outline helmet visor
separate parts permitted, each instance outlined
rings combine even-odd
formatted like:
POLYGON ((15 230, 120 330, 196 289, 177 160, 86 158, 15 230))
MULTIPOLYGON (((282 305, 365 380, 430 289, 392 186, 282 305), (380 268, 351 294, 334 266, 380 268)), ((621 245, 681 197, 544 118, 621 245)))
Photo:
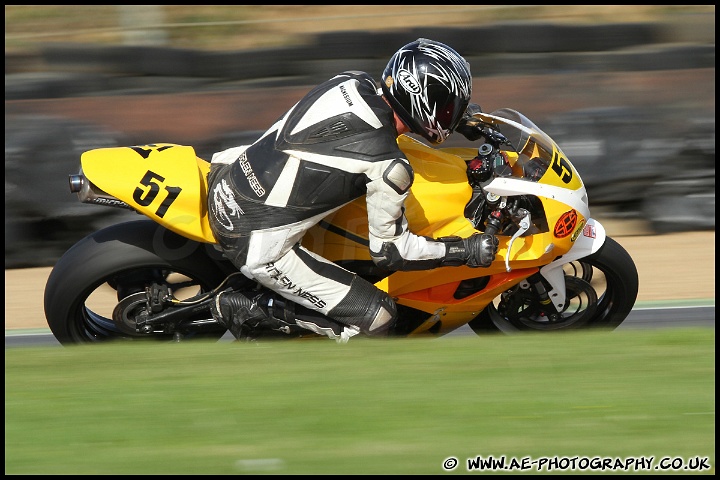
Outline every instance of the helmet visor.
POLYGON ((450 132, 454 132, 458 125, 461 119, 463 114, 467 108, 469 101, 455 95, 451 95, 443 105, 439 107, 436 114, 436 118, 439 124, 450 132))

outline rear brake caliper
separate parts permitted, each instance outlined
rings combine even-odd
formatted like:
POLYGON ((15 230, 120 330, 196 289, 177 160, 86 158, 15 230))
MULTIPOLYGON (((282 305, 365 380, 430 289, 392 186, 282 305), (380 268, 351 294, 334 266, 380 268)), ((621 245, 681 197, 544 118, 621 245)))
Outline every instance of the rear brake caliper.
POLYGON ((163 311, 166 307, 167 303, 173 298, 168 286, 154 283, 150 286, 145 288, 144 292, 135 293, 126 297, 116 305, 113 314, 113 320, 118 327, 123 331, 132 335, 140 333, 149 334, 157 331, 156 322, 150 322, 149 320, 153 315, 163 311))
POLYGON ((150 287, 146 287, 147 303, 148 311, 152 313, 157 313, 163 310, 165 304, 173 297, 167 285, 154 283, 150 287))

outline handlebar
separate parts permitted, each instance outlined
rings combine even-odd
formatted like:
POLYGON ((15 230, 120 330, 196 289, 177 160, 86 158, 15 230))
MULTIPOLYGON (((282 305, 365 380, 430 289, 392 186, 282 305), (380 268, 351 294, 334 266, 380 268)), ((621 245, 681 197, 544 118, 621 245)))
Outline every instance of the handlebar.
POLYGON ((488 216, 487 223, 484 233, 495 235, 500 231, 502 214, 500 210, 498 209, 491 212, 488 216))

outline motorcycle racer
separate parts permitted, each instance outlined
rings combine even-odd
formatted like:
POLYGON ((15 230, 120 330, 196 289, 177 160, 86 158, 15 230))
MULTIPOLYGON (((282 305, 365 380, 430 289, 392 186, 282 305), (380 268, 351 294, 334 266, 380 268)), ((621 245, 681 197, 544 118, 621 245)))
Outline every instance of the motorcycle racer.
POLYGON ((457 237, 428 238, 410 233, 403 208, 415 174, 397 144, 397 136, 413 132, 436 146, 457 130, 469 138, 478 134, 466 126, 471 113, 480 107, 470 103, 472 80, 469 65, 454 49, 440 42, 421 38, 400 48, 388 61, 379 86, 367 72, 346 71, 315 87, 251 145, 231 148, 214 154, 208 181, 208 205, 211 228, 225 256, 245 275, 279 295, 256 295, 253 299, 240 292, 220 292, 212 308, 213 317, 241 340, 253 340, 253 328, 262 324, 280 332, 300 327, 343 342, 358 333, 379 338, 389 334, 397 316, 397 306, 389 295, 361 277, 304 248, 300 241, 309 228, 351 201, 365 195, 367 205, 370 255, 377 266, 390 271, 431 269, 444 266, 488 267, 493 261, 499 244, 495 235, 477 233, 465 239, 457 237))

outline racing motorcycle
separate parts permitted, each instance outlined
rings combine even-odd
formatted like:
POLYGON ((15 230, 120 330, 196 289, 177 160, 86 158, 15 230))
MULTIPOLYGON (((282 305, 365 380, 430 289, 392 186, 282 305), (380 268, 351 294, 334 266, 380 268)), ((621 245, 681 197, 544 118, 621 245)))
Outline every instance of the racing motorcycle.
MULTIPOLYGON (((638 272, 632 258, 591 215, 586 190, 578 172, 556 142, 519 111, 502 109, 489 113, 474 113, 473 120, 480 137, 471 146, 434 148, 403 134, 397 141, 416 173, 405 211, 412 232, 429 237, 468 236, 483 230, 499 237, 499 248, 495 260, 489 268, 445 267, 422 271, 383 271, 374 264, 369 256, 367 214, 364 197, 350 202, 315 225, 302 240, 304 246, 371 281, 394 298, 400 315, 390 335, 397 337, 442 336, 467 324, 478 336, 494 332, 558 331, 583 328, 614 329, 623 322, 635 304, 638 291, 638 272)), ((49 327, 61 345, 122 339, 178 341, 201 339, 220 340, 227 329, 213 319, 209 308, 219 291, 244 291, 251 297, 262 292, 262 287, 240 273, 220 252, 209 226, 207 205, 209 161, 199 158, 191 145, 160 144, 92 149, 82 154, 80 172, 69 176, 70 189, 85 203, 131 209, 141 214, 140 219, 112 225, 82 238, 57 261, 46 283, 44 306, 49 327)), ((254 338, 319 338, 320 334, 300 327, 281 331, 254 332, 254 338)))

